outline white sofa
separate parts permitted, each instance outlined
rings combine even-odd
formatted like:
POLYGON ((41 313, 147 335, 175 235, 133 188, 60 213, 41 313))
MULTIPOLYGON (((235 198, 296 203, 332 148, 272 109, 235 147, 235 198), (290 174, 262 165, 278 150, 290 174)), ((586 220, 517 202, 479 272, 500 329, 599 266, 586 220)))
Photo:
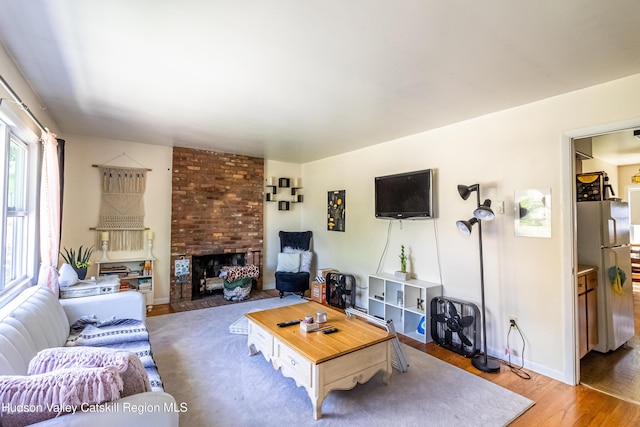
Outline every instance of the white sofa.
MULTIPOLYGON (((30 360, 40 351, 47 348, 64 346, 69 335, 70 325, 83 316, 94 315, 99 319, 122 318, 145 320, 146 314, 144 296, 137 292, 123 292, 99 296, 60 300, 48 290, 32 286, 24 291, 0 309, 0 375, 26 375, 30 360)), ((89 426, 93 427, 132 426, 146 426, 161 427, 178 426, 178 406, 175 400, 170 394, 163 392, 146 392, 129 396, 113 402, 109 407, 117 411, 99 412, 81 412, 63 415, 33 425, 40 426, 89 426)))

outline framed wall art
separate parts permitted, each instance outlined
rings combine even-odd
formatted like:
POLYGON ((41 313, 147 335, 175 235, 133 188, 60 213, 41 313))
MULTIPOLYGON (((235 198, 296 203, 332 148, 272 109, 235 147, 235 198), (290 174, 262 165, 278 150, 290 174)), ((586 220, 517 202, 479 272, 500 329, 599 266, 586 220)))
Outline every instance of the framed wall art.
POLYGON ((345 232, 346 208, 345 200, 346 194, 345 190, 328 191, 328 203, 327 214, 328 218, 327 223, 327 229, 330 231, 338 231, 345 232))
POLYGON ((515 235, 525 237, 551 238, 551 201, 550 188, 538 189, 516 190, 514 198, 515 218, 515 235))

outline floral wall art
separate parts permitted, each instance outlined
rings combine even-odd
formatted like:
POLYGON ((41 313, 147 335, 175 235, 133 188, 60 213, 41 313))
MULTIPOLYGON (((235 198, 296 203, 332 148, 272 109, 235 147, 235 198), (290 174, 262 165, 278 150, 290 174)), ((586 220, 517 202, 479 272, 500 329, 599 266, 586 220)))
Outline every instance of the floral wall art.
POLYGON ((344 190, 328 191, 328 210, 327 217, 328 215, 327 229, 330 231, 338 231, 345 232, 345 224, 346 218, 345 214, 346 208, 345 201, 346 191, 344 190))

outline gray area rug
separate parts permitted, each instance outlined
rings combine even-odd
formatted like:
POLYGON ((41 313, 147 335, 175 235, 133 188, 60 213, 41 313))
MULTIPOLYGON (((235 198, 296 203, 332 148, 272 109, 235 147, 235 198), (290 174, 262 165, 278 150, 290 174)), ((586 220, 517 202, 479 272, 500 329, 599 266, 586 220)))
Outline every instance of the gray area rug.
POLYGON ((249 357, 246 334, 230 333, 229 328, 247 312, 302 302, 300 298, 292 295, 282 299, 275 298, 151 317, 147 319, 154 354, 165 388, 185 410, 180 415, 180 424, 184 426, 281 426, 285 425, 308 426, 386 426, 390 424, 408 426, 506 426, 535 403, 530 400, 422 352, 402 345, 410 367, 407 373, 393 372, 390 386, 383 385, 381 373, 377 374, 367 383, 358 385, 352 390, 330 392, 323 402, 321 420, 313 420, 311 403, 304 388, 296 386, 294 380, 282 376, 261 354, 249 357))

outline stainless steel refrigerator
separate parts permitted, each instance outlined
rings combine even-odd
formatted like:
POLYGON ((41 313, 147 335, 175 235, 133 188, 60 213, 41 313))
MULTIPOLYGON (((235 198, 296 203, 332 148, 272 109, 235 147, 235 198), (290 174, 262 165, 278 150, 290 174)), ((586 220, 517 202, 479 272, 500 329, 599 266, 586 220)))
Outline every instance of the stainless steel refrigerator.
POLYGON ((627 202, 609 201, 577 202, 577 229, 578 259, 579 263, 598 267, 599 278, 597 290, 598 302, 598 345, 593 349, 604 353, 618 348, 634 336, 633 285, 632 287, 629 228, 629 210, 627 202), (615 277, 626 278, 620 287, 616 287, 615 277))

